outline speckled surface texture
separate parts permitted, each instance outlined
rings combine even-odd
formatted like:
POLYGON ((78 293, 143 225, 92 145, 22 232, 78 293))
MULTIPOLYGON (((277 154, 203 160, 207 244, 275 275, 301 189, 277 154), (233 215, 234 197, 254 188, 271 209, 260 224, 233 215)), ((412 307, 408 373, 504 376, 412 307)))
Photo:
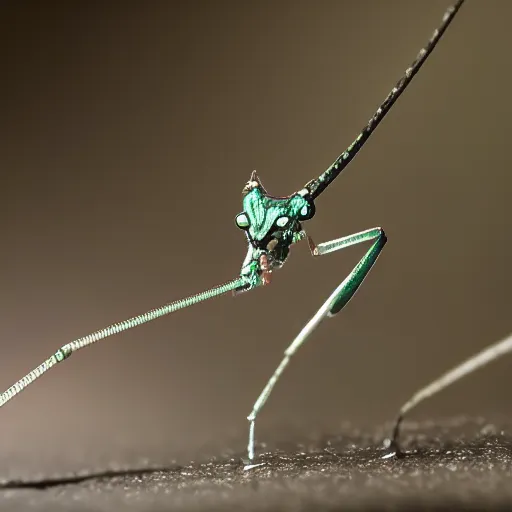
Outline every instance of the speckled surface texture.
POLYGON ((90 478, 74 477, 45 481, 36 488, 1 488, 0 510, 92 510, 96 511, 117 510, 294 510, 505 510, 512 507, 512 431, 509 425, 490 423, 482 419, 468 421, 460 418, 436 424, 406 423, 402 442, 406 453, 403 458, 385 457, 388 452, 384 446, 388 426, 367 434, 351 428, 336 436, 314 435, 303 444, 283 445, 263 453, 254 461, 263 465, 248 471, 244 469, 240 454, 228 450, 216 457, 200 462, 157 469, 132 470, 129 474, 113 473, 90 478))

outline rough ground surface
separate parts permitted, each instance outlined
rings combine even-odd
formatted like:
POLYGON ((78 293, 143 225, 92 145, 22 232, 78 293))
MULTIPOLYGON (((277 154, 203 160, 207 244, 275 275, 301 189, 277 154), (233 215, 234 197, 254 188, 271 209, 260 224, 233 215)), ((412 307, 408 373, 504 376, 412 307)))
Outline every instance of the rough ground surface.
POLYGON ((512 431, 511 426, 491 424, 481 420, 468 421, 460 419, 438 424, 406 424, 403 437, 404 458, 384 457, 388 453, 383 444, 389 426, 370 434, 352 430, 336 436, 312 436, 305 444, 281 445, 275 450, 261 453, 255 462, 265 464, 246 471, 239 455, 228 451, 212 459, 187 465, 156 469, 147 468, 125 472, 97 474, 84 477, 69 475, 59 480, 37 481, 24 488, 14 488, 12 483, 3 482, 0 492, 0 510, 96 511, 125 510, 238 510, 313 510, 317 511, 356 510, 512 510, 512 431))

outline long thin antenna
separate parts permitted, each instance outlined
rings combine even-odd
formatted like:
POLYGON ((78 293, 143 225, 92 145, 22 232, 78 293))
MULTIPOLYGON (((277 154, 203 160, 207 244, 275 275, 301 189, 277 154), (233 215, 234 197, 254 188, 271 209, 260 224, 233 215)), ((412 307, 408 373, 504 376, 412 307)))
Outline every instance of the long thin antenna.
POLYGON ((480 368, 508 353, 512 351, 512 334, 506 338, 495 343, 489 346, 450 370, 414 394, 401 408, 393 430, 392 445, 399 451, 398 441, 400 426, 406 414, 414 408, 420 403, 438 393, 463 377, 474 372, 480 368))
POLYGON ((389 94, 365 127, 354 141, 336 160, 333 164, 316 179, 309 182, 306 186, 313 200, 324 191, 327 187, 345 168, 359 151, 399 97, 403 92, 424 63, 441 38, 447 28, 464 2, 464 0, 459 0, 447 10, 443 17, 441 25, 435 30, 427 45, 421 49, 415 60, 408 69, 389 94))
POLYGON ((70 342, 60 348, 50 357, 0 395, 0 407, 4 405, 52 367, 68 358, 71 354, 100 340, 149 322, 163 316, 223 294, 246 286, 248 280, 244 277, 240 277, 224 284, 212 288, 192 296, 174 301, 139 315, 117 323, 112 324, 102 329, 70 342))

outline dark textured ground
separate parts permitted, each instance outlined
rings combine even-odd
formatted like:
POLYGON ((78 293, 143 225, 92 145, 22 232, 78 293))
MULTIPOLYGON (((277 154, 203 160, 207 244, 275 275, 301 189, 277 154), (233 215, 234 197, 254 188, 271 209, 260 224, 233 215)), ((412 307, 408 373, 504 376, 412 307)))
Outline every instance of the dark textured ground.
POLYGON ((0 510, 98 510, 316 510, 483 510, 512 509, 512 429, 507 425, 490 424, 482 420, 468 421, 461 419, 439 424, 406 424, 403 438, 406 455, 402 458, 382 458, 388 453, 383 444, 388 427, 366 435, 353 429, 335 437, 313 436, 307 443, 288 446, 281 444, 278 450, 261 454, 255 462, 265 464, 245 472, 240 454, 226 452, 210 460, 167 468, 135 470, 128 474, 108 473, 90 478, 71 476, 62 479, 34 482, 27 488, 20 489, 4 482, 1 492, 0 510))

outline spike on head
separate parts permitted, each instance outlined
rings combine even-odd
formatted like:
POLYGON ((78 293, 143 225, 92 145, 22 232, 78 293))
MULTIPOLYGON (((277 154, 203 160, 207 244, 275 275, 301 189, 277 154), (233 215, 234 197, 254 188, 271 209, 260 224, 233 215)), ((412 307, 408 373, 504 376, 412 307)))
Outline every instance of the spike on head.
POLYGON ((305 235, 301 223, 312 218, 315 212, 314 202, 306 188, 287 197, 278 197, 269 195, 263 186, 256 172, 253 171, 243 190, 243 210, 235 219, 237 226, 245 231, 249 246, 248 252, 243 264, 241 274, 251 279, 251 287, 270 283, 270 275, 273 269, 281 267, 287 258, 291 245, 303 239, 305 235))
POLYGON ((245 185, 242 191, 243 196, 244 195, 248 193, 252 190, 256 188, 260 188, 263 193, 267 195, 267 193, 262 183, 257 174, 256 170, 252 170, 251 176, 249 180, 245 185))

